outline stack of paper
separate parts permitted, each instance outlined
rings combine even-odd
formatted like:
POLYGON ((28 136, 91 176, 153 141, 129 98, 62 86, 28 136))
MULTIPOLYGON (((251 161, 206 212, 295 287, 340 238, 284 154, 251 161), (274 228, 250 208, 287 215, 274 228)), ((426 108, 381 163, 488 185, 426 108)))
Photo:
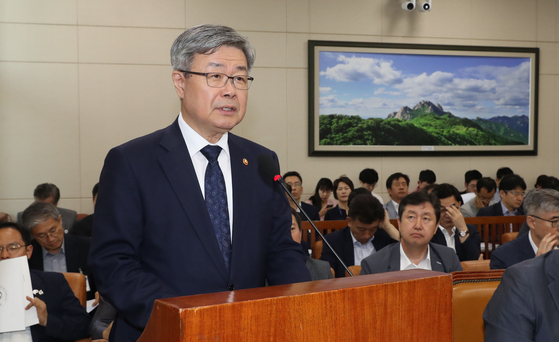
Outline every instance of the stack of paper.
POLYGON ((25 308, 29 303, 25 296, 33 297, 33 291, 30 277, 30 273, 26 256, 2 260, 0 263, 0 333, 24 330, 29 326, 34 325, 39 323, 35 306, 26 311, 25 308))

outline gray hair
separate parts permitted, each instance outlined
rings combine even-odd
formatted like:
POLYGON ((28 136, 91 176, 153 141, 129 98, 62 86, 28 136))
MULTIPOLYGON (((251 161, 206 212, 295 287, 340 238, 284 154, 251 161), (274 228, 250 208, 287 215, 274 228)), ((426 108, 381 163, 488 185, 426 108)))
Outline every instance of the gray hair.
POLYGON ((208 55, 213 53, 222 46, 228 46, 240 49, 244 54, 246 58, 249 73, 255 61, 255 50, 246 38, 241 36, 231 27, 217 25, 205 24, 190 28, 181 34, 174 42, 171 49, 171 64, 174 70, 190 70, 191 65, 196 54, 204 54, 208 55))
POLYGON ((60 214, 57 208, 53 204, 42 202, 35 202, 25 209, 22 215, 22 223, 24 227, 30 232, 36 225, 46 221, 53 217, 56 221, 60 221, 60 214))
POLYGON ((535 189, 530 191, 529 191, 524 200, 523 205, 527 215, 539 215, 543 213, 548 212, 559 211, 559 191, 552 189, 535 189))

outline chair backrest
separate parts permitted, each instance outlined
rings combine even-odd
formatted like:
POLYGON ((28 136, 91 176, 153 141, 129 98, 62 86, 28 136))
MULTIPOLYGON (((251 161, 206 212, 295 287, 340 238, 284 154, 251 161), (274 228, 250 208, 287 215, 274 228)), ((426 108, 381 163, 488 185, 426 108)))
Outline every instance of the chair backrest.
POLYGON ((78 214, 77 215, 77 220, 80 220, 86 217, 87 215, 88 217, 88 214, 82 213, 78 214))
POLYGON ((316 259, 320 259, 322 253, 323 245, 323 241, 321 240, 314 242, 314 247, 312 248, 311 257, 316 259))
MULTIPOLYGON (((323 235, 325 235, 334 231, 342 229, 347 226, 347 220, 337 220, 335 221, 313 221, 316 227, 320 230, 323 235)), ((303 240, 307 241, 312 251, 315 251, 315 244, 320 238, 316 235, 318 235, 312 226, 310 222, 304 220, 302 223, 303 236, 303 240)), ((312 257, 318 259, 313 253, 312 257)))
POLYGON ((464 272, 465 271, 489 271, 490 269, 490 260, 473 260, 469 261, 465 261, 461 262, 462 267, 464 272))
POLYGON ((489 270, 491 271, 464 272, 453 272, 453 294, 452 298, 453 304, 453 342, 484 342, 484 333, 483 312, 487 304, 500 282, 504 270, 489 270))
MULTIPOLYGON (((348 266, 348 268, 354 276, 359 276, 362 268, 360 265, 354 265, 352 266, 348 266)), ((348 272, 346 270, 345 272, 345 276, 348 277, 350 276, 348 272)))
POLYGON ((510 233, 506 233, 501 236, 501 243, 503 244, 507 242, 509 242, 517 238, 518 234, 518 232, 514 232, 510 233))
POLYGON ((501 244, 501 236, 506 233, 511 232, 518 232, 525 220, 525 216, 494 216, 490 217, 469 217, 465 218, 465 223, 476 225, 481 237, 482 242, 481 245, 481 251, 484 255, 484 259, 490 259, 491 252, 501 244))
POLYGON ((84 275, 79 273, 62 273, 75 295, 79 300, 82 306, 85 308, 87 304, 86 285, 86 279, 84 275))

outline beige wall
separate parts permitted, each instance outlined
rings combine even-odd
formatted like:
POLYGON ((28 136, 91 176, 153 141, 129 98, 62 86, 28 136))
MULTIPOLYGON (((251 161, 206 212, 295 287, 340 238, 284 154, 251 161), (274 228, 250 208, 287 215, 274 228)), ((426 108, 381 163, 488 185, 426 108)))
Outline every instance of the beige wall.
MULTIPOLYGON (((235 1, 201 0, 0 0, 0 209, 13 215, 31 203, 33 189, 39 182, 57 183, 62 193, 61 206, 88 213, 92 212, 90 192, 99 175, 105 155, 111 147, 170 124, 179 112, 179 104, 171 82, 168 52, 174 38, 186 28, 203 23, 217 23, 232 26, 250 39, 257 49, 257 59, 253 74, 256 80, 251 89, 247 117, 234 132, 265 145, 278 153, 283 171, 295 169, 302 173, 308 194, 321 176, 333 178, 345 173, 358 184, 358 171, 370 166, 380 172, 381 184, 394 171, 408 172, 414 187, 420 170, 430 168, 436 172, 439 182, 450 182, 462 189, 464 171, 474 168, 493 178, 498 167, 508 165, 524 177, 531 188, 537 175, 544 173, 559 176, 559 152, 555 138, 559 133, 559 120, 555 120, 559 89, 559 0, 433 0, 433 9, 430 13, 406 12, 400 9, 401 0, 241 0, 235 1), (312 158, 307 156, 307 43, 309 39, 358 41, 537 47, 541 48, 539 119, 539 156, 530 157, 312 158)), ((377 190, 387 199, 385 186, 381 185, 377 190)))

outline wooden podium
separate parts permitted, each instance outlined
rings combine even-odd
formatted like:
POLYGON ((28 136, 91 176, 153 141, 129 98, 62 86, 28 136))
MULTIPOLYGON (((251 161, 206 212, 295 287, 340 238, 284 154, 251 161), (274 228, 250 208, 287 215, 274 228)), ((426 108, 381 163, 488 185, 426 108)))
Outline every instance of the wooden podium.
POLYGON ((432 271, 414 270, 294 284, 164 299, 155 301, 152 315, 138 342, 228 341, 359 341, 407 341, 452 341, 452 275, 432 271))

